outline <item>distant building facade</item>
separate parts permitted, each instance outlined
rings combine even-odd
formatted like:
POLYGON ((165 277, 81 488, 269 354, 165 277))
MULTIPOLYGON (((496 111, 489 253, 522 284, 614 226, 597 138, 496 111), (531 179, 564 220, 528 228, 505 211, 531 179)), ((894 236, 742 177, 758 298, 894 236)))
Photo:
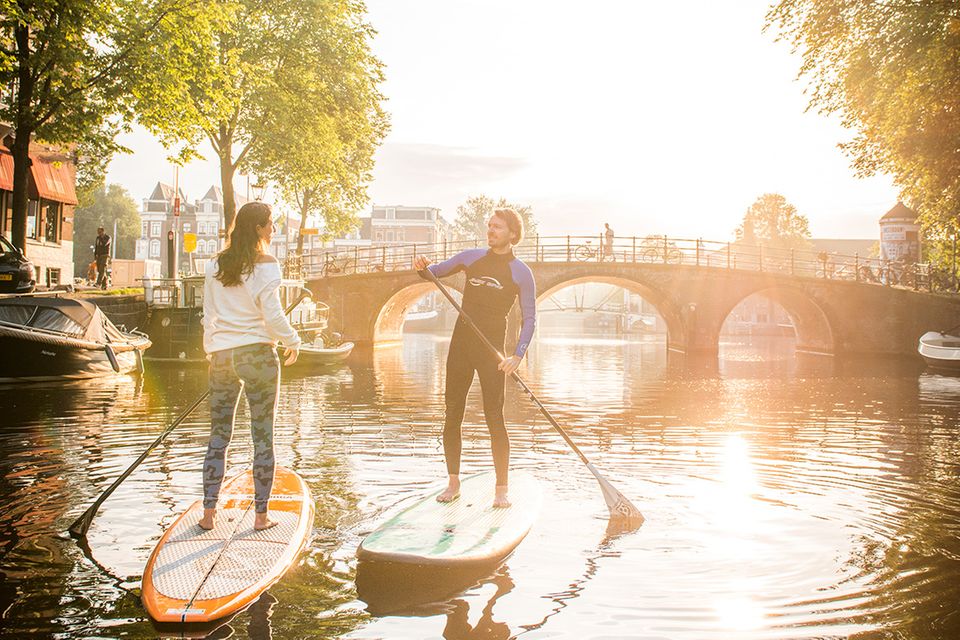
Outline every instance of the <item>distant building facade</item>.
MULTIPOLYGON (((168 274, 168 239, 170 232, 176 230, 179 255, 178 262, 180 273, 203 272, 207 261, 221 249, 224 232, 222 228, 223 210, 222 190, 212 185, 202 198, 190 203, 182 189, 177 193, 173 186, 158 181, 150 196, 143 200, 141 212, 141 235, 136 244, 136 260, 159 260, 162 266, 161 270, 165 277, 172 277, 178 274, 168 274), (190 254, 185 251, 184 234, 196 235, 196 250, 190 254), (180 216, 174 216, 176 199, 179 194, 180 216)), ((238 193, 235 197, 238 207, 248 201, 238 193)))
POLYGON ((374 205, 370 217, 361 217, 360 237, 369 240, 374 244, 436 244, 450 239, 450 225, 440 215, 440 209, 432 207, 394 206, 380 206, 374 205))
POLYGON ((915 263, 920 260, 921 252, 920 226, 917 213, 901 203, 897 203, 894 207, 880 218, 880 258, 886 261, 893 262, 915 263))
MULTIPOLYGON (((73 228, 74 210, 78 203, 75 188, 76 175, 73 155, 57 147, 31 142, 26 239, 26 252, 36 269, 36 282, 39 287, 52 287, 73 282, 74 274, 73 253, 74 247, 73 228)), ((0 124, 0 234, 11 240, 13 212, 13 168, 11 128, 0 124)), ((93 243, 93 238, 83 238, 78 241, 93 243)))

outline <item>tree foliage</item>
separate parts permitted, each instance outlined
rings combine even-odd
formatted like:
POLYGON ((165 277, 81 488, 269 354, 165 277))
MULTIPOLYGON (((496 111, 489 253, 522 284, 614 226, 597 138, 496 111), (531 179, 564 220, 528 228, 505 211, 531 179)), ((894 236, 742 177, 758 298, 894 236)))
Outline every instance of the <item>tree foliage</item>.
POLYGON ((960 2, 950 0, 781 0, 767 15, 767 27, 773 27, 803 55, 801 74, 810 84, 810 107, 841 117, 844 125, 857 133, 842 145, 860 176, 884 172, 892 175, 905 203, 918 212, 927 231, 938 237, 949 237, 960 213, 960 2))
POLYGON ((100 183, 109 157, 121 147, 115 143, 115 135, 129 113, 128 80, 134 74, 130 62, 145 45, 145 37, 166 17, 176 12, 183 0, 0 0, 0 85, 9 91, 9 99, 0 100, 0 121, 9 122, 13 130, 12 153, 14 160, 13 212, 13 243, 25 251, 26 220, 29 171, 29 146, 31 138, 69 146, 75 152, 80 194, 100 183))
POLYGON ((742 222, 736 231, 736 243, 746 246, 762 246, 783 249, 806 249, 811 247, 809 225, 807 218, 797 212, 797 208, 788 203, 785 197, 779 194, 768 193, 761 196, 747 209, 742 222))
POLYGON ((122 186, 114 184, 95 189, 91 195, 91 201, 88 205, 77 207, 74 213, 74 237, 73 258, 77 274, 86 273, 86 267, 93 259, 93 252, 90 247, 94 241, 98 227, 103 226, 107 234, 113 234, 113 224, 117 221, 117 236, 112 238, 117 258, 131 259, 135 257, 136 240, 141 236, 141 220, 137 204, 122 186))
POLYGON ((231 224, 235 211, 233 179, 237 171, 256 172, 259 179, 276 180, 289 201, 307 193, 307 213, 318 211, 338 222, 332 211, 352 213, 357 202, 362 203, 375 149, 386 131, 377 87, 382 78, 380 64, 368 49, 373 30, 363 21, 364 5, 356 0, 222 0, 194 5, 192 12, 170 21, 155 37, 155 46, 170 63, 151 66, 148 59, 136 94, 140 120, 183 160, 199 155, 198 144, 209 141, 220 162, 225 228, 231 224))
POLYGON ((524 244, 537 234, 537 228, 531 205, 510 204, 504 197, 496 201, 485 195, 479 195, 468 198, 466 202, 458 207, 457 214, 454 224, 454 236, 456 240, 466 241, 486 238, 487 228, 487 222, 496 208, 513 208, 521 218, 524 229, 524 244))

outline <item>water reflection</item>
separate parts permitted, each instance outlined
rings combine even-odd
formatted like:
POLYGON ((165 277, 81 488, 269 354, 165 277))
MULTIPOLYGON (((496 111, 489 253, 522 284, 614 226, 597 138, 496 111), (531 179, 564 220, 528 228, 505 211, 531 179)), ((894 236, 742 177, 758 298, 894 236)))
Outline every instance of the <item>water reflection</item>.
MULTIPOLYGON (((960 479, 957 474, 960 380, 922 373, 910 364, 797 358, 782 342, 727 342, 713 371, 680 362, 657 340, 622 341, 539 335, 521 375, 600 470, 649 518, 640 532, 606 539, 607 511, 596 482, 525 396, 508 385, 506 415, 516 466, 533 472, 544 486, 544 508, 530 535, 498 572, 413 615, 371 616, 357 596, 355 550, 360 541, 393 507, 439 484, 445 476, 440 438, 445 339, 419 334, 392 348, 358 352, 349 366, 317 377, 283 380, 276 437, 277 461, 298 471, 308 483, 318 507, 314 533, 301 562, 256 605, 213 632, 220 637, 468 638, 642 636, 680 638, 874 637, 951 638, 960 633, 960 621, 952 613, 960 596, 960 479)), ((143 565, 161 533, 200 493, 200 465, 207 438, 207 406, 202 406, 108 500, 89 533, 94 565, 62 531, 204 388, 206 371, 151 368, 146 376, 0 389, 0 608, 4 632, 14 637, 157 637, 135 595, 143 565)), ((464 420, 464 468, 471 472, 492 469, 488 436, 476 387, 464 420)), ((236 471, 250 458, 244 408, 228 460, 236 471)))

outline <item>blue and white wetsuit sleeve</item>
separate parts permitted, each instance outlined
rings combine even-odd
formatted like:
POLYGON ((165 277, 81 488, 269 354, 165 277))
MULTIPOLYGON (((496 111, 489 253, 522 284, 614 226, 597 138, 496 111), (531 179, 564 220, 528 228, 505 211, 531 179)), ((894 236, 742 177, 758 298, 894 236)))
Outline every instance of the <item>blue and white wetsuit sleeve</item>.
POLYGON ((435 277, 440 278, 454 274, 464 269, 471 264, 487 253, 487 249, 471 249, 459 253, 444 262, 429 265, 427 269, 431 271, 435 277))
POLYGON ((528 266, 519 261, 515 261, 510 264, 513 278, 519 289, 519 299, 522 318, 522 324, 515 355, 522 359, 534 335, 536 324, 536 287, 532 272, 528 266))

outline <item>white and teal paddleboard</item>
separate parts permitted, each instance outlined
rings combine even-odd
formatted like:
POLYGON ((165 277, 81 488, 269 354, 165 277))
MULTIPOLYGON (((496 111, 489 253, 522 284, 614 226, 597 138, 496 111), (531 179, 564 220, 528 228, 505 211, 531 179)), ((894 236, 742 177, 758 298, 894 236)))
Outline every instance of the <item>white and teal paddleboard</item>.
POLYGON ((531 474, 513 470, 510 475, 510 508, 493 508, 495 476, 490 472, 475 475, 462 480, 460 497, 449 503, 436 502, 436 496, 442 492, 436 491, 396 515, 369 534, 359 546, 357 556, 360 561, 425 566, 465 567, 501 561, 515 549, 528 533, 538 513, 541 501, 541 491, 537 481, 531 474))

